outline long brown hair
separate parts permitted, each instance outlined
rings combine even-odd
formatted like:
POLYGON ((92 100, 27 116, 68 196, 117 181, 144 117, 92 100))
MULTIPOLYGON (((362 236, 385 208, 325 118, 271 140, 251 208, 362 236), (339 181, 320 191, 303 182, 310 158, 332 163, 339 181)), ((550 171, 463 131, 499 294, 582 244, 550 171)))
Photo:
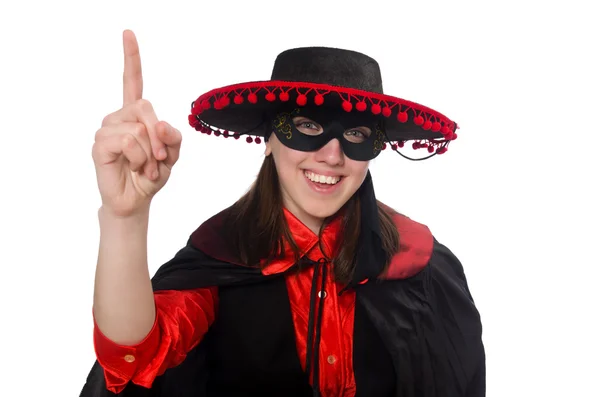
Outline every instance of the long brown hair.
MULTIPOLYGON (((286 243, 291 247, 297 260, 299 259, 299 250, 288 227, 283 210, 283 201, 278 177, 274 161, 272 156, 266 156, 256 180, 247 193, 242 196, 232 207, 224 224, 224 229, 232 248, 236 252, 243 263, 250 266, 261 266, 283 257, 286 243)), ((346 283, 351 280, 355 265, 360 229, 360 198, 354 194, 343 207, 344 215, 342 222, 342 242, 339 251, 334 258, 329 258, 334 265, 334 274, 337 281, 346 283)), ((379 216, 383 247, 387 254, 386 269, 392 256, 398 251, 399 243, 398 231, 391 217, 384 208, 383 204, 378 202, 379 216)), ((326 219, 320 230, 320 234, 331 219, 326 219)))

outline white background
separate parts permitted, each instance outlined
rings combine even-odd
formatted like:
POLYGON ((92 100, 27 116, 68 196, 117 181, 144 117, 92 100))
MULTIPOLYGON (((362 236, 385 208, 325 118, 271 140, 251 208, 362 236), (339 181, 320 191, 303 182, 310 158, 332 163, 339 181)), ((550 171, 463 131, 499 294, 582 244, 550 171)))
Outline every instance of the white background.
POLYGON ((429 227, 463 262, 473 295, 482 314, 488 361, 488 396, 600 396, 597 385, 599 364, 598 203, 600 138, 598 53, 600 33, 594 2, 468 2, 379 1, 359 2, 311 1, 286 2, 197 0, 192 2, 97 1, 2 2, 0 9, 0 159, 2 172, 0 217, 1 396, 78 395, 94 358, 91 309, 98 236, 97 211, 100 204, 91 154, 94 135, 105 115, 118 109, 122 99, 122 30, 128 28, 135 31, 141 48, 145 97, 153 103, 159 117, 181 129, 184 140, 182 155, 169 182, 152 203, 149 256, 152 273, 184 244, 190 233, 204 220, 235 201, 250 185, 262 160, 262 146, 204 136, 186 125, 191 102, 208 89, 237 82, 268 79, 275 55, 289 47, 317 45, 335 46, 364 52, 380 61, 386 93, 431 106, 460 123, 459 138, 445 155, 423 162, 410 162, 387 150, 371 167, 379 199, 429 227))

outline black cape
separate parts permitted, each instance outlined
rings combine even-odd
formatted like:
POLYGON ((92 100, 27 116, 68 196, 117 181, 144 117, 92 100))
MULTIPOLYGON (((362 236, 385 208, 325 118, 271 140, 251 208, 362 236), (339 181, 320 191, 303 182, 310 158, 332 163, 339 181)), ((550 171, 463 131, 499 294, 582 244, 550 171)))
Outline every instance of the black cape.
MULTIPOLYGON (((432 251, 427 265, 415 275, 404 279, 370 281, 356 287, 357 305, 362 305, 381 337, 392 358, 396 375, 396 397, 485 397, 485 358, 480 317, 468 287, 462 265, 449 249, 432 237, 432 251)), ((160 267, 152 280, 154 290, 180 290, 262 282, 273 277, 283 277, 282 273, 265 277, 258 269, 238 265, 234 260, 226 260, 230 255, 221 243, 223 239, 214 228, 207 227, 208 223, 196 231, 174 258, 160 267), (210 247, 212 256, 203 251, 199 247, 210 247), (199 245, 198 232, 203 243, 199 245)), ((179 366, 169 369, 155 380, 150 390, 130 383, 118 396, 123 397, 205 397, 199 385, 206 368, 206 353, 201 341, 179 366)), ((95 361, 79 397, 115 397, 114 393, 107 390, 102 367, 95 361)))

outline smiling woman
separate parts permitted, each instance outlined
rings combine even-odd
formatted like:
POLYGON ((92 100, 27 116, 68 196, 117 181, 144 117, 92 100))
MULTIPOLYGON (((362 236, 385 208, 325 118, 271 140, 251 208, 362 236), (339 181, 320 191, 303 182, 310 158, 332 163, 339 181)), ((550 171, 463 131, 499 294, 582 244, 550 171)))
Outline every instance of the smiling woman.
POLYGON ((103 206, 100 210, 101 238, 94 297, 95 345, 97 360, 83 389, 81 397, 194 396, 227 397, 257 396, 420 397, 483 397, 485 393, 485 356, 481 338, 481 323, 459 260, 433 237, 429 229, 377 201, 368 164, 388 146, 395 151, 411 140, 415 149, 426 148, 431 155, 443 154, 455 136, 456 124, 438 112, 400 98, 384 95, 377 61, 363 54, 347 50, 317 47, 291 49, 277 56, 271 80, 223 87, 201 95, 193 104, 188 123, 200 132, 236 138, 253 133, 246 141, 265 144, 265 160, 251 189, 234 204, 200 225, 173 259, 162 266, 151 280, 148 274, 146 240, 151 198, 166 182, 179 154, 181 134, 167 123, 158 121, 150 103, 141 97, 141 66, 135 36, 125 31, 124 108, 106 117, 93 149, 103 206))

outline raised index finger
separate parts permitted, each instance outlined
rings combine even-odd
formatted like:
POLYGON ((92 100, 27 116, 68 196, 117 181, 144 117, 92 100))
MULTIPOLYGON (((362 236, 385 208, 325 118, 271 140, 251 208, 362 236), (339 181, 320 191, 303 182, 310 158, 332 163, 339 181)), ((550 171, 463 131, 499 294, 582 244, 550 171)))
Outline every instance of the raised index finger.
POLYGON ((123 106, 130 104, 142 98, 143 84, 141 62, 138 43, 134 33, 130 30, 124 30, 123 35, 124 65, 123 82, 123 106))

